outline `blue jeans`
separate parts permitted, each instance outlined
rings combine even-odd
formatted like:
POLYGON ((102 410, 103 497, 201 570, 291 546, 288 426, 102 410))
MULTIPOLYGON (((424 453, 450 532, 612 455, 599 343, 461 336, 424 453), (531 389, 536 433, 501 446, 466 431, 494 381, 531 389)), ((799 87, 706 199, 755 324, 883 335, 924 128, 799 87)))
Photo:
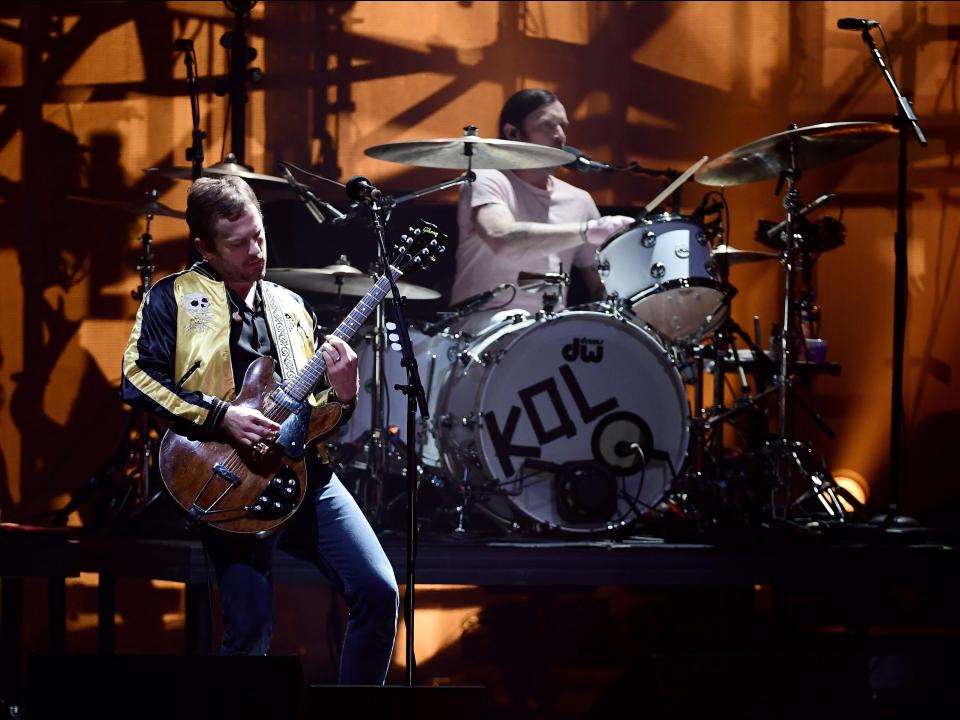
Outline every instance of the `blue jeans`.
POLYGON ((265 539, 248 538, 237 540, 208 532, 204 540, 215 568, 223 606, 224 630, 220 653, 224 655, 265 655, 269 648, 274 626, 272 571, 273 554, 278 544, 287 552, 316 564, 344 597, 350 611, 341 656, 339 683, 346 685, 380 685, 385 680, 393 650, 398 612, 399 594, 393 569, 372 529, 351 494, 327 467, 311 464, 309 489, 303 504, 281 533, 265 539))

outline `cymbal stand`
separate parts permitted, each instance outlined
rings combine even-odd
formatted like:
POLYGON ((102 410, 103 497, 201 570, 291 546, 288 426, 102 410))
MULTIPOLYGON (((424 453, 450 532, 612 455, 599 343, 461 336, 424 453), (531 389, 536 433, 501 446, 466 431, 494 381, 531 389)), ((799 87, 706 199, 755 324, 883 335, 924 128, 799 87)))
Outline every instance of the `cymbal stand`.
MULTIPOLYGON (((797 140, 792 136, 788 140, 789 167, 781 173, 778 189, 786 182, 787 189, 782 202, 785 212, 785 224, 782 232, 783 248, 781 259, 784 277, 783 317, 779 342, 778 366, 773 385, 777 392, 777 429, 774 443, 775 483, 771 491, 771 511, 774 519, 786 521, 789 508, 812 494, 818 499, 830 515, 842 520, 846 518, 846 512, 838 499, 837 486, 827 468, 820 467, 809 473, 800 453, 809 451, 802 443, 790 441, 787 435, 787 396, 792 389, 793 356, 798 347, 805 346, 800 327, 794 328, 798 303, 796 298, 795 273, 807 273, 812 257, 804 251, 802 235, 795 229, 802 206, 796 184, 802 175, 798 162, 797 140), (790 486, 788 468, 794 465, 814 486, 793 504, 790 499, 790 486)), ((794 392, 793 396, 805 410, 809 412, 820 427, 833 437, 833 433, 820 416, 794 392)), ((791 124, 790 130, 797 129, 797 124, 791 124)))
MULTIPOLYGON (((154 490, 153 478, 156 471, 156 458, 161 435, 151 415, 144 410, 130 409, 119 444, 110 460, 94 475, 88 479, 84 487, 70 498, 68 504, 53 513, 55 525, 65 525, 70 514, 77 509, 93 494, 104 487, 110 493, 108 513, 104 519, 107 524, 117 519, 126 509, 134 516, 154 502, 163 492, 162 483, 154 490)), ((131 298, 141 301, 152 285, 152 279, 156 268, 150 228, 154 215, 148 212, 146 216, 146 227, 140 238, 143 250, 137 264, 140 280, 139 288, 131 291, 131 298)), ((155 189, 146 193, 148 199, 155 202, 159 194, 155 189)))

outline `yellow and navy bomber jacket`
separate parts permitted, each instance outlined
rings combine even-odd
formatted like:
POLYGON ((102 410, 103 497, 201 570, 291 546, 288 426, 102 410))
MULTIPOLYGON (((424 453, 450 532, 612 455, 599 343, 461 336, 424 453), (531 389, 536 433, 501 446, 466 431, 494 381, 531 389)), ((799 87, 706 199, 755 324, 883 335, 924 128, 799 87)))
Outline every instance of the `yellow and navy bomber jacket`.
MULTIPOLYGON (((231 308, 226 287, 215 275, 208 264, 200 261, 187 270, 167 276, 156 283, 144 296, 123 356, 121 394, 127 403, 157 414, 173 422, 174 429, 183 434, 207 435, 217 428, 231 400, 239 393, 234 381, 230 352, 231 308)), ((295 293, 268 281, 260 281, 267 321, 279 360, 279 372, 284 381, 295 377, 311 359, 322 341, 315 316, 295 293)), ((310 397, 311 403, 317 405, 330 401, 332 390, 328 387, 310 397)), ((343 421, 350 414, 346 406, 343 421)))

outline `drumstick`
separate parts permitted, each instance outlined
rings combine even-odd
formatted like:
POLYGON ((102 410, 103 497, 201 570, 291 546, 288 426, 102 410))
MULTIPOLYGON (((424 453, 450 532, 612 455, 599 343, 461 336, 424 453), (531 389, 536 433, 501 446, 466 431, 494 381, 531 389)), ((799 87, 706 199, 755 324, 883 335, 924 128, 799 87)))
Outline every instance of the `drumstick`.
POLYGON ((696 162, 668 186, 648 204, 645 206, 643 214, 644 216, 659 205, 661 202, 669 196, 688 179, 708 160, 708 156, 704 156, 696 162))

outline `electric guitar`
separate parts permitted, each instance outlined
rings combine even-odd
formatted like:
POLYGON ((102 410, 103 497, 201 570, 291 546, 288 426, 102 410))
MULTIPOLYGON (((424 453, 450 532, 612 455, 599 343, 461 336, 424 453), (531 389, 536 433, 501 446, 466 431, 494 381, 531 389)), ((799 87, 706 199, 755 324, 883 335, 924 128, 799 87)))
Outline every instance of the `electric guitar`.
MULTIPOLYGON (((298 375, 278 385, 274 379, 274 360, 268 357, 260 357, 248 366, 240 393, 230 404, 256 408, 281 426, 275 437, 254 447, 237 447, 226 442, 193 440, 169 430, 164 434, 159 453, 160 473, 166 489, 192 520, 228 533, 266 535, 275 531, 294 514, 305 497, 307 482, 305 454, 310 445, 327 435, 339 425, 342 407, 336 402, 314 407, 307 399, 327 369, 322 354, 317 352, 298 375)), ((401 236, 402 244, 395 246, 396 256, 387 268, 395 281, 411 266, 425 266, 443 252, 445 236, 431 223, 421 221, 418 227, 401 236)), ((332 334, 348 342, 390 290, 388 278, 381 276, 332 334)))

